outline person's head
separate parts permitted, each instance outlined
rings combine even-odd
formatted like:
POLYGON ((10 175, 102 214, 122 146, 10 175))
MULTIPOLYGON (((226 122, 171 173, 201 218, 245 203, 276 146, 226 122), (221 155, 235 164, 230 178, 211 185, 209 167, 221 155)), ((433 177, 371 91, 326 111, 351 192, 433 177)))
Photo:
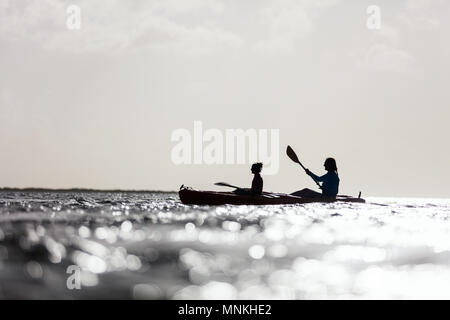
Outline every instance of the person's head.
POLYGON ((337 171, 337 167, 336 162, 334 158, 327 158, 324 164, 325 170, 330 171, 338 172, 337 171))
POLYGON ((251 168, 251 171, 253 174, 260 173, 262 169, 263 164, 261 163, 254 163, 251 168))

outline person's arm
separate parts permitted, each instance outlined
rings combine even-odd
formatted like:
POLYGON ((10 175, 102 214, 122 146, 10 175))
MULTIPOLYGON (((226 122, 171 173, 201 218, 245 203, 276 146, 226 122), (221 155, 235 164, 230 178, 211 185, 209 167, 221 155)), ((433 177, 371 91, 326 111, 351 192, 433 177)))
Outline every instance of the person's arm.
POLYGON ((306 173, 312 177, 315 181, 319 182, 323 182, 325 180, 326 176, 326 174, 322 176, 320 176, 320 177, 311 172, 309 169, 306 169, 306 173))

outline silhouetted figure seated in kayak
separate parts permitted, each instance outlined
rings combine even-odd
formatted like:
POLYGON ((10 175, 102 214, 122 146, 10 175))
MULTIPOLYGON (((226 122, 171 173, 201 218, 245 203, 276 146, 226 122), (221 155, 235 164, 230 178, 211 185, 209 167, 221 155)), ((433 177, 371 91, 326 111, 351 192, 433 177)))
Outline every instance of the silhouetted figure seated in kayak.
POLYGON ((336 162, 334 158, 327 158, 324 164, 325 170, 328 172, 324 175, 319 177, 313 173, 308 169, 306 169, 306 173, 311 176, 314 180, 318 182, 322 182, 322 194, 312 190, 306 188, 302 190, 291 193, 291 195, 305 197, 313 198, 324 197, 330 197, 335 198, 338 193, 339 185, 340 180, 337 171, 337 167, 336 162))
POLYGON ((234 193, 238 194, 239 195, 250 195, 257 196, 262 194, 263 188, 263 180, 260 174, 263 164, 261 163, 254 163, 251 168, 251 172, 255 175, 254 176, 252 183, 251 189, 245 188, 240 188, 235 190, 234 193))

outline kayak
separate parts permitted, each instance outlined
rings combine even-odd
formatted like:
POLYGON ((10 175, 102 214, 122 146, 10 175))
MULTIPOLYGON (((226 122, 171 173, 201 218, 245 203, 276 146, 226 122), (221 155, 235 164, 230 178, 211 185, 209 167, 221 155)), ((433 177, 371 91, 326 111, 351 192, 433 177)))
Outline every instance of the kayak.
POLYGON ((325 197, 314 198, 310 197, 300 197, 281 193, 263 192, 263 194, 259 196, 245 195, 238 195, 231 192, 201 191, 182 186, 179 192, 180 199, 183 204, 200 205, 222 205, 226 204, 239 205, 270 205, 293 204, 298 204, 318 202, 334 202, 338 201, 343 202, 350 202, 365 203, 365 199, 350 197, 352 196, 339 195, 335 198, 325 197))

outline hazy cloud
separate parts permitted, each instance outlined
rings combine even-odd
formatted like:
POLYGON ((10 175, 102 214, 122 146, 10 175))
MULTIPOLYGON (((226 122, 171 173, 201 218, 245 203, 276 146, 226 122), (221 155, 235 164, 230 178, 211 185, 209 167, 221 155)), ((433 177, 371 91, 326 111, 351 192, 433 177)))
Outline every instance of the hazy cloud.
POLYGON ((368 69, 383 70, 389 70, 403 72, 411 72, 413 66, 415 62, 415 58, 407 52, 393 47, 385 44, 378 43, 371 46, 367 51, 365 55, 362 60, 358 62, 358 66, 364 68, 368 69))
POLYGON ((383 23, 382 27, 380 29, 370 31, 373 32, 377 37, 381 38, 391 44, 397 45, 399 43, 400 39, 400 33, 398 29, 392 26, 387 23, 383 23))
POLYGON ((405 25, 409 28, 415 30, 432 30, 440 27, 440 21, 437 15, 436 6, 440 6, 443 2, 439 0, 432 1, 422 0, 407 0, 405 3, 405 10, 398 15, 399 21, 405 25))
MULTIPOLYGON (((201 188, 211 188, 211 177, 225 178, 240 186, 249 183, 248 166, 174 166, 170 160, 171 132, 179 128, 192 129, 193 121, 202 120, 207 128, 276 128, 280 130, 280 143, 301 143, 304 160, 312 169, 320 172, 324 157, 332 155, 339 160, 343 193, 356 194, 362 188, 367 195, 383 195, 393 193, 400 195, 447 196, 450 190, 445 180, 429 177, 450 176, 450 155, 443 147, 450 132, 445 120, 450 117, 448 82, 450 52, 447 37, 450 1, 376 1, 381 10, 381 30, 369 30, 366 25, 368 3, 351 1, 281 0, 0 0, 0 51, 2 58, 0 78, 0 148, 3 152, 0 173, 3 186, 122 188, 174 190, 182 182, 201 188), (66 9, 74 3, 81 7, 81 31, 68 31, 66 9), (415 175, 412 184, 411 173, 418 164, 430 170, 415 175), (186 54, 209 56, 198 59, 184 59, 186 54), (382 171, 389 181, 379 179, 382 171)), ((292 176, 291 162, 280 153, 280 173, 264 182, 268 189, 288 192, 315 185, 306 176, 292 176)))
POLYGON ((290 1, 274 1, 262 8, 259 14, 261 22, 267 26, 268 30, 266 39, 258 41, 255 46, 256 50, 269 53, 291 53, 295 51, 298 40, 305 37, 312 32, 314 28, 313 24, 318 15, 320 10, 324 9, 336 4, 337 1, 327 0, 320 1, 292 0, 290 1))
POLYGON ((176 0, 154 0, 152 5, 153 11, 159 13, 167 15, 186 14, 198 13, 202 10, 217 14, 222 13, 224 9, 224 6, 222 2, 217 0, 182 0, 184 1, 176 0))
POLYGON ((191 54, 203 53, 241 46, 244 42, 240 37, 228 31, 200 20, 193 23, 181 22, 177 19, 177 15, 197 12, 204 10, 219 15, 223 10, 223 5, 215 0, 202 0, 164 1, 160 0, 132 2, 115 0, 101 1, 80 0, 76 3, 81 7, 82 24, 81 30, 70 31, 66 27, 68 1, 50 0, 35 1, 31 0, 20 1, 8 0, 2 0, 0 9, 0 37, 5 40, 29 42, 38 44, 47 49, 74 52, 115 52, 123 50, 146 49, 162 51, 174 51, 191 54))

